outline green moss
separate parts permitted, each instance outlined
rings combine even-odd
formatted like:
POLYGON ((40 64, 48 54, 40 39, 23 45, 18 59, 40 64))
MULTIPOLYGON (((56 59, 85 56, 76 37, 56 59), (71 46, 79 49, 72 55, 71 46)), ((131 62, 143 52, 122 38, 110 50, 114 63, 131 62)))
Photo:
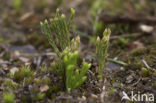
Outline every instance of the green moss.
POLYGON ((144 64, 142 63, 140 58, 131 57, 134 59, 130 61, 132 61, 132 67, 133 65, 135 69, 138 70, 140 70, 143 66, 144 68, 144 64))
POLYGON ((4 43, 5 40, 4 39, 0 37, 0 43, 4 43))
POLYGON ((153 82, 152 85, 152 87, 156 87, 156 82, 153 82))
POLYGON ((41 79, 39 78, 35 78, 34 80, 35 84, 39 84, 37 85, 41 84, 41 79))
POLYGON ((45 94, 43 93, 39 93, 37 96, 38 101, 39 100, 42 100, 45 96, 45 94))
POLYGON ((31 90, 32 94, 36 95, 34 94, 37 94, 39 92, 39 88, 35 87, 37 88, 33 88, 32 92, 31 90))
POLYGON ((26 66, 25 66, 21 68, 21 72, 23 73, 24 77, 28 77, 31 76, 31 71, 30 67, 26 66))
POLYGON ((14 79, 18 81, 22 80, 26 77, 30 77, 33 76, 32 71, 31 73, 31 68, 28 66, 23 66, 19 71, 15 72, 14 77, 14 79))
POLYGON ((41 70, 41 72, 46 73, 46 69, 47 68, 43 67, 39 70, 41 70))
POLYGON ((27 77, 29 78, 25 78, 25 85, 28 84, 32 83, 34 79, 33 77, 27 77))
POLYGON ((28 42, 32 44, 36 47, 40 47, 41 45, 45 47, 46 48, 50 48, 50 44, 46 41, 47 40, 38 34, 30 34, 32 35, 28 35, 27 38, 28 42), (37 42, 34 42, 35 41, 37 42))
POLYGON ((114 93, 116 91, 114 90, 116 89, 112 88, 108 90, 108 94, 110 95, 114 93))
POLYGON ((53 73, 59 76, 62 76, 63 74, 63 72, 60 68, 61 64, 63 68, 64 66, 64 64, 60 63, 53 62, 52 64, 51 62, 51 68, 53 73))
POLYGON ((51 79, 49 77, 45 77, 41 80, 42 84, 49 85, 51 84, 51 79))
POLYGON ((3 99, 4 103, 15 103, 15 95, 14 94, 10 92, 7 92, 3 94, 3 99))
POLYGON ((134 58, 136 56, 141 56, 149 53, 151 51, 148 49, 138 49, 134 51, 133 54, 134 58))
POLYGON ((17 88, 18 85, 16 85, 18 84, 14 82, 10 79, 6 79, 4 83, 7 87, 17 88))
POLYGON ((147 56, 146 56, 145 60, 149 66, 153 66, 155 64, 154 61, 155 63, 154 59, 156 55, 154 55, 151 53, 147 56))
POLYGON ((134 64, 134 68, 137 70, 140 70, 143 66, 143 64, 137 63, 139 64, 134 64))
POLYGON ((144 59, 150 67, 154 68, 155 64, 155 63, 154 59, 156 55, 155 54, 155 50, 150 47, 149 47, 145 49, 138 49, 134 50, 132 54, 131 54, 126 57, 127 61, 131 66, 137 70, 139 70, 144 67, 145 67, 144 63, 141 61, 144 59))
POLYGON ((44 99, 45 95, 45 93, 38 93, 36 97, 33 98, 34 101, 39 101, 44 99))
POLYGON ((59 91, 60 90, 59 86, 55 85, 51 86, 46 92, 46 96, 51 97, 52 93, 55 93, 59 91))
POLYGON ((146 77, 150 75, 150 70, 146 68, 142 68, 141 72, 142 76, 145 76, 146 77))

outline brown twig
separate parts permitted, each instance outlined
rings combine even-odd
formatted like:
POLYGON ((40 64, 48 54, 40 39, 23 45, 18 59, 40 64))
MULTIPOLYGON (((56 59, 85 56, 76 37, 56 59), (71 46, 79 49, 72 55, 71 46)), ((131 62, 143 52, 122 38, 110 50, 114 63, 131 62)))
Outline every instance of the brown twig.
POLYGON ((133 83, 132 86, 136 86, 141 80, 141 78, 139 78, 137 82, 133 83))
POLYGON ((125 16, 114 16, 105 14, 101 14, 100 13, 99 18, 98 20, 103 21, 105 23, 122 23, 135 24, 144 23, 148 24, 152 24, 156 25, 156 17, 139 17, 125 16))

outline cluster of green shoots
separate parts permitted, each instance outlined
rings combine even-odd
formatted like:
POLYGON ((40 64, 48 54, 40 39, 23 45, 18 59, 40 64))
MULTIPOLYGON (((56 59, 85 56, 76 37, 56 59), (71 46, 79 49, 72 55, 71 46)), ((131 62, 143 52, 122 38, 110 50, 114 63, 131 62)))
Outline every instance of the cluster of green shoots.
POLYGON ((86 62, 83 62, 81 70, 79 71, 76 66, 77 66, 77 61, 79 56, 78 51, 73 52, 73 53, 68 51, 64 51, 66 52, 66 55, 64 57, 65 66, 66 70, 66 89, 69 91, 72 89, 78 88, 87 78, 85 75, 88 70, 89 69, 91 65, 86 62))
POLYGON ((58 8, 56 11, 56 15, 55 17, 50 19, 48 23, 48 19, 47 21, 46 19, 44 23, 41 22, 40 24, 41 24, 42 33, 45 34, 45 35, 49 41, 50 45, 52 46, 54 50, 60 58, 61 54, 60 53, 65 49, 67 48, 65 47, 70 47, 70 35, 69 37, 70 27, 75 14, 75 10, 73 9, 71 9, 71 15, 68 21, 66 21, 66 17, 63 13, 61 16, 60 11, 58 8), (55 35, 61 50, 59 50, 53 36, 52 35, 52 30, 54 31, 56 35, 55 35))
POLYGON ((85 62, 82 65, 82 69, 81 67, 80 71, 77 62, 79 57, 78 53, 78 49, 80 42, 80 38, 79 36, 71 40, 70 39, 70 32, 71 24, 75 14, 75 10, 73 9, 71 9, 71 15, 69 18, 69 20, 67 20, 65 15, 64 14, 60 14, 60 10, 58 8, 56 11, 56 16, 48 21, 46 19, 44 23, 41 22, 42 33, 46 36, 48 40, 55 52, 56 52, 59 59, 59 63, 55 65, 55 67, 53 66, 54 71, 58 71, 57 74, 61 74, 62 78, 64 78, 64 82, 67 90, 69 91, 72 89, 78 88, 86 79, 86 77, 85 75, 90 67, 90 64, 89 64, 85 62), (52 29, 55 33, 55 37, 56 37, 54 40, 54 36, 52 36, 52 29), (57 43, 58 40, 58 45, 57 43))
MULTIPOLYGON (((4 86, 5 87, 6 87, 3 93, 3 102, 6 103, 15 103, 16 94, 13 91, 18 89, 19 87, 21 88, 25 86, 26 85, 33 83, 40 85, 41 84, 47 85, 51 85, 51 81, 49 77, 46 77, 39 79, 38 78, 34 79, 36 73, 33 72, 30 66, 24 66, 22 67, 18 70, 14 72, 10 72, 10 75, 12 79, 5 79, 3 84, 4 86)), ((37 101, 38 101, 42 100, 45 96, 47 94, 40 91, 33 90, 33 91, 31 92, 36 93, 38 94, 34 96, 33 95, 32 100, 36 102, 37 101)), ((46 68, 42 68, 42 72, 46 72, 45 71, 44 69, 46 68)), ((26 103, 26 101, 21 99, 24 103, 26 103)))
MULTIPOLYGON (((69 91, 73 89, 77 88, 82 84, 83 84, 87 77, 85 75, 90 67, 91 67, 91 65, 84 61, 79 65, 78 64, 79 54, 78 50, 80 42, 80 38, 79 36, 70 40, 70 30, 72 22, 73 19, 75 14, 75 10, 73 9, 71 9, 71 15, 67 21, 65 14, 60 14, 60 10, 58 8, 56 11, 56 16, 53 18, 49 20, 45 20, 45 21, 40 23, 41 25, 42 33, 45 35, 49 42, 52 47, 56 53, 58 57, 59 61, 57 62, 60 62, 52 66, 54 72, 55 71, 59 76, 61 73, 62 78, 64 78, 64 83, 67 90, 69 91), (51 32, 55 32, 55 36, 51 34, 53 33, 51 32)), ((110 34, 110 30, 106 29, 103 36, 103 38, 101 41, 98 37, 97 42, 97 55, 99 62, 99 75, 101 79, 102 77, 102 71, 105 65, 105 61, 107 53, 108 43, 110 34)))
POLYGON ((34 74, 32 74, 30 66, 24 66, 18 71, 17 71, 13 74, 10 75, 14 77, 13 78, 17 81, 23 80, 23 79, 27 77, 30 77, 34 74))
MULTIPOLYGON (((6 88, 9 89, 10 92, 5 92, 3 94, 3 99, 4 103, 15 103, 15 94, 12 92, 11 91, 14 89, 16 89, 20 86, 18 84, 11 79, 6 79, 4 83, 4 87, 5 86, 10 88, 6 88)), ((31 77, 33 75, 31 71, 31 68, 28 66, 24 66, 18 71, 13 72, 15 73, 10 73, 10 75, 15 81, 20 82, 20 81, 26 79, 24 80, 28 79, 26 78, 31 79, 27 77, 31 77)))

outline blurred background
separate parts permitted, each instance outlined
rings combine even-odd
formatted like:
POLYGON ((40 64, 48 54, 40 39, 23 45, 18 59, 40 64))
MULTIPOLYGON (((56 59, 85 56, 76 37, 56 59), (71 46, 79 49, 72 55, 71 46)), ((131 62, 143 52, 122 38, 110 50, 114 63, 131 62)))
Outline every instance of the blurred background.
POLYGON ((44 48, 50 47, 45 38, 41 33, 39 22, 52 17, 55 15, 56 8, 60 8, 64 14, 69 15, 70 13, 70 8, 74 8, 76 10, 76 14, 72 28, 71 37, 79 34, 82 38, 82 42, 86 45, 86 40, 93 44, 97 36, 101 37, 105 28, 110 28, 112 32, 111 39, 111 45, 121 52, 123 50, 132 49, 138 47, 146 47, 146 45, 150 46, 155 44, 155 36, 156 32, 155 28, 156 22, 156 0, 25 0, 1 0, 0 3, 0 43, 5 44, 9 44, 12 46, 26 45, 30 45, 39 50, 44 50, 44 48))

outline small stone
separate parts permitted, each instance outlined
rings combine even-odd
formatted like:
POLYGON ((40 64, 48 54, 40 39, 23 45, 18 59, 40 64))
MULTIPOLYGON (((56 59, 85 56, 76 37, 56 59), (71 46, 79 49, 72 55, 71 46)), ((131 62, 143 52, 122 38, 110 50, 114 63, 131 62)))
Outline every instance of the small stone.
POLYGON ((142 24, 141 26, 140 24, 140 28, 143 32, 150 33, 154 30, 154 27, 152 26, 142 24))
POLYGON ((20 70, 16 67, 14 67, 10 69, 10 73, 13 74, 18 71, 20 70))
POLYGON ((48 85, 44 85, 40 87, 40 91, 42 92, 46 92, 49 88, 49 86, 48 85))
POLYGON ((33 25, 38 25, 40 22, 38 16, 33 12, 30 12, 26 13, 20 17, 20 23, 21 23, 23 27, 29 27, 33 25))
POLYGON ((91 97, 97 99, 99 97, 97 95, 93 94, 91 94, 91 97))

